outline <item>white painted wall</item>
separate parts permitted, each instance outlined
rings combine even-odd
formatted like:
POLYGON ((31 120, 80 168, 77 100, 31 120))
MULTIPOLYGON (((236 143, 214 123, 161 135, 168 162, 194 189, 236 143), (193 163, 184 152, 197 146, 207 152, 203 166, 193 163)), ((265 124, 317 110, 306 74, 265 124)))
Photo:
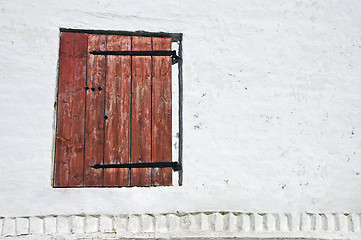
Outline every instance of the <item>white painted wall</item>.
POLYGON ((303 211, 330 212, 361 212, 361 37, 361 4, 358 0, 306 1, 257 0, 211 1, 139 1, 90 1, 0 0, 0 216, 24 216, 58 214, 103 214, 213 211, 274 212, 303 211), (184 34, 184 185, 171 187, 96 189, 55 189, 51 187, 52 169, 52 152, 55 122, 54 103, 56 95, 57 67, 59 44, 59 28, 98 29, 105 30, 165 32, 179 32, 184 34))

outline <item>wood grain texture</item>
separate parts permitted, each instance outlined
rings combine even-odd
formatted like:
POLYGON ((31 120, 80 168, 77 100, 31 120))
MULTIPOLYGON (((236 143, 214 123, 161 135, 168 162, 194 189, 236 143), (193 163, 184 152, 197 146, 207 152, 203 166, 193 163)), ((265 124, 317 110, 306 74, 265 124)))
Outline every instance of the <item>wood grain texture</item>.
POLYGON ((71 125, 67 124, 71 118, 71 83, 73 79, 74 53, 74 35, 71 33, 61 33, 60 49, 59 72, 58 89, 57 112, 57 126, 56 139, 55 162, 54 183, 54 187, 67 187, 69 180, 69 163, 71 156, 71 125))
POLYGON ((83 174, 84 152, 84 141, 85 133, 84 135, 85 113, 85 92, 84 88, 86 81, 86 69, 87 47, 87 34, 79 33, 74 33, 74 78, 72 84, 72 105, 71 134, 73 142, 72 147, 72 156, 71 160, 69 164, 70 172, 70 177, 68 185, 74 187, 83 185, 83 174))
POLYGON ((79 33, 61 33, 60 51, 59 72, 58 97, 57 126, 56 141, 55 167, 54 182, 54 187, 78 187, 83 185, 83 168, 84 146, 84 135, 85 99, 84 86, 86 79, 86 59, 87 35, 79 33))
MULTIPOLYGON (((85 139, 85 148, 84 171, 84 186, 103 186, 103 169, 97 169, 91 168, 92 165, 97 164, 103 164, 104 136, 104 91, 99 89, 99 87, 104 88, 105 78, 105 55, 96 55, 88 54, 87 65, 87 85, 90 89, 86 91, 86 106, 85 139)), ((88 34, 88 52, 96 50, 100 50, 102 51, 106 50, 106 36, 102 35, 88 34)))
MULTIPOLYGON (((129 163, 130 131, 130 113, 131 65, 131 56, 124 56, 108 55, 107 60, 105 96, 105 111, 107 118, 105 122, 105 127, 104 164, 112 164, 129 163)), ((129 186, 130 182, 129 174, 130 170, 126 168, 127 169, 108 168, 110 169, 104 169, 104 186, 129 186)), ((107 35, 107 51, 131 51, 131 37, 125 36, 107 35)))
MULTIPOLYGON (((151 56, 132 56, 132 98, 131 102, 132 106, 131 115, 131 163, 151 162, 151 56)), ((151 186, 151 169, 147 168, 131 169, 131 186, 151 186)), ((151 51, 151 37, 133 37, 132 42, 132 51, 151 51)))
MULTIPOLYGON (((172 84, 171 77, 172 59, 168 56, 153 56, 152 73, 152 149, 152 162, 172 162, 172 84)), ((154 168, 152 174, 152 185, 172 185, 172 168, 154 168)), ((171 50, 172 38, 153 38, 152 44, 154 51, 165 50, 171 50)))

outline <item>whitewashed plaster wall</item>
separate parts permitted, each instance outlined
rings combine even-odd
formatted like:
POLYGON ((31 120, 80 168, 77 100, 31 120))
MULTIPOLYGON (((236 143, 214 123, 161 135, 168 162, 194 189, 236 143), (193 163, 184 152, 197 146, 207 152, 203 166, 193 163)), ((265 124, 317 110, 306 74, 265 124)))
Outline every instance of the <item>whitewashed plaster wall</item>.
POLYGON ((356 213, 361 211, 361 3, 357 0, 305 1, 272 0, 182 1, 122 1, 84 0, 54 1, 36 0, 32 1, 0 0, 0 216, 9 217, 72 214, 127 214, 218 211, 264 212, 337 212, 356 213), (55 120, 54 103, 56 99, 57 67, 59 47, 59 28, 63 28, 183 33, 184 79, 184 186, 140 188, 110 188, 52 189, 52 157, 55 120))

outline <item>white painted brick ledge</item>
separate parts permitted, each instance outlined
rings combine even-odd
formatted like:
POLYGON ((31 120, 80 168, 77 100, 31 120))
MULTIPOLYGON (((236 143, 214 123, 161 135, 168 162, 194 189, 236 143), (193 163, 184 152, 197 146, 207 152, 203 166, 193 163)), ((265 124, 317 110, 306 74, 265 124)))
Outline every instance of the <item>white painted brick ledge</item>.
POLYGON ((12 217, 0 217, 0 239, 91 239, 148 238, 294 238, 327 239, 361 239, 361 213, 310 213, 306 212, 298 213, 253 213, 231 212, 196 212, 194 213, 135 214, 123 215, 59 215, 12 217))

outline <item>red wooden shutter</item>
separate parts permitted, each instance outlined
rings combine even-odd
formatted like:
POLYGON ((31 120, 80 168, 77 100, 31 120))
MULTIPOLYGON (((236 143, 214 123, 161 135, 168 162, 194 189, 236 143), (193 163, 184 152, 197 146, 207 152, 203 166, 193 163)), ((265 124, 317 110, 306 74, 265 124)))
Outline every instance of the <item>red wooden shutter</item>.
POLYGON ((95 169, 90 167, 96 164, 109 164, 151 162, 172 162, 172 148, 171 79, 171 58, 167 56, 143 56, 97 55, 89 54, 90 51, 138 51, 171 50, 172 38, 155 38, 149 37, 105 35, 78 33, 61 33, 58 93, 58 103, 55 160, 54 187, 134 186, 171 185, 172 181, 172 168, 159 169, 155 168, 125 169, 95 169))

